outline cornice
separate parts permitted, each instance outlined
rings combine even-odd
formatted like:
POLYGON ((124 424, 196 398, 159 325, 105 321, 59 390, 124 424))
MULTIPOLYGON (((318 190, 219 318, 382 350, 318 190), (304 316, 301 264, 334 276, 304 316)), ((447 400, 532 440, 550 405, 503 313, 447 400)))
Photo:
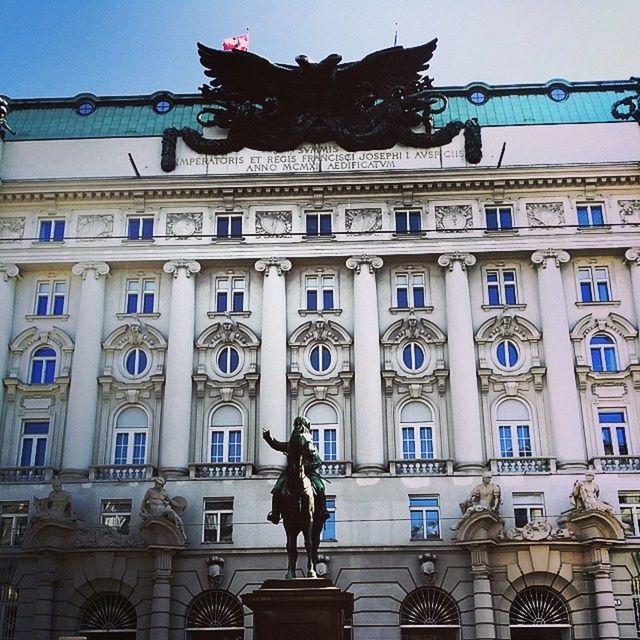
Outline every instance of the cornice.
POLYGON ((390 195, 401 198, 409 187, 415 197, 435 193, 459 193, 485 191, 531 190, 535 191, 559 188, 586 188, 635 186, 640 184, 640 164, 618 165, 595 165, 566 167, 529 167, 501 169, 472 169, 412 171, 389 171, 381 173, 289 175, 259 176, 212 176, 130 179, 94 179, 66 181, 6 181, 0 185, 0 203, 31 203, 55 200, 59 203, 116 202, 167 200, 226 200, 233 196, 234 201, 259 197, 298 197, 312 200, 322 188, 324 198, 339 196, 390 195))

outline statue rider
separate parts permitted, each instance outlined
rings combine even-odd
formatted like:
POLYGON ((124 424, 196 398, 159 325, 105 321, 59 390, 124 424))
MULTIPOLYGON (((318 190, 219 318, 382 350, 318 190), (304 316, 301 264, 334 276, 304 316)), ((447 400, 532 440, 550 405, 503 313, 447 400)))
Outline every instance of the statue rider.
MULTIPOLYGON (((308 443, 305 448, 303 462, 305 472, 311 483, 316 498, 316 502, 319 512, 317 517, 323 522, 331 516, 326 507, 326 499, 324 482, 318 471, 322 462, 317 450, 314 446, 310 430, 310 422, 306 418, 299 416, 294 419, 292 435, 289 442, 282 442, 272 437, 269 429, 263 429, 263 438, 273 449, 288 454, 292 438, 300 436, 308 443)), ((274 524, 280 524, 282 497, 287 494, 287 468, 280 475, 272 490, 272 509, 266 518, 274 524)))

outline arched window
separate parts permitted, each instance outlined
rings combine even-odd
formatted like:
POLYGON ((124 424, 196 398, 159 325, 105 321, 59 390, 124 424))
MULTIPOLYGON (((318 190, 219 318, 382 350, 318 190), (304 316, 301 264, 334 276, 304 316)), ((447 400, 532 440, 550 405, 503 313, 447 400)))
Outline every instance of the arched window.
POLYGON ((188 635, 188 640, 242 640, 244 633, 244 614, 242 604, 235 596, 225 590, 208 590, 195 597, 188 610, 186 618, 186 628, 188 635))
POLYGON ((606 372, 615 372, 619 370, 616 346, 614 341, 608 334, 595 334, 590 341, 590 348, 592 367, 593 371, 606 372))
POLYGON ((230 375, 236 372, 240 365, 240 357, 237 349, 232 346, 224 346, 218 351, 217 362, 218 368, 224 375, 230 375))
POLYGON ((148 361, 148 357, 145 351, 139 348, 134 348, 129 351, 125 358, 125 367, 128 374, 132 376, 139 376, 144 373, 147 368, 148 361))
POLYGON ((400 453, 403 459, 427 459, 435 457, 434 436, 434 422, 433 413, 429 406, 421 402, 414 401, 404 405, 400 413, 400 440, 402 449, 400 453))
POLYGON ((137 624, 137 617, 135 609, 125 597, 116 592, 102 592, 90 597, 83 608, 80 620, 80 632, 92 640, 99 638, 112 637, 122 640, 135 640, 137 624), (106 636, 104 632, 112 632, 106 636))
POLYGON ((0 584, 0 637, 4 640, 14 640, 16 618, 18 597, 18 589, 12 585, 0 584))
POLYGON ((311 432, 314 443, 323 461, 335 461, 339 459, 338 428, 338 418, 337 413, 334 407, 327 403, 317 403, 308 408, 305 415, 311 424, 311 432))
POLYGON ((237 463, 242 461, 242 448, 243 422, 242 415, 239 409, 232 405, 224 405, 217 408, 212 414, 209 431, 209 463, 237 463))
POLYGON ((54 383, 56 366, 56 352, 50 347, 41 347, 33 353, 31 361, 31 369, 29 378, 30 384, 49 384, 54 383))
MULTIPOLYGON (((560 638, 564 636, 559 635, 555 636, 549 635, 542 631, 541 627, 550 627, 549 632, 557 631, 563 627, 569 627, 570 622, 566 603, 557 593, 546 587, 529 587, 518 593, 511 605, 509 617, 512 630, 511 638, 520 637, 513 631, 520 630, 525 631, 529 628, 534 628, 537 632, 536 637, 560 638)), ((525 638, 534 637, 531 635, 521 635, 525 638)))
POLYGON ((528 408, 523 402, 513 399, 509 399, 500 403, 497 409, 497 432, 499 443, 499 454, 501 458, 520 457, 528 457, 533 455, 531 439, 531 420, 528 408))
POLYGON ((118 465, 135 464, 146 464, 148 424, 148 417, 145 411, 140 407, 130 406, 120 412, 117 418, 114 436, 114 464, 118 465))
POLYGON ((425 352, 421 345, 415 342, 410 342, 404 346, 402 352, 402 362, 405 368, 410 371, 418 371, 423 367, 425 360, 425 352))
POLYGON ((457 605, 453 598, 443 590, 435 587, 423 587, 410 592, 402 603, 400 609, 401 640, 456 640, 460 625, 460 617, 457 605))
POLYGON ((332 353, 328 346, 322 344, 318 344, 313 347, 309 353, 311 368, 318 373, 326 373, 332 366, 332 353))

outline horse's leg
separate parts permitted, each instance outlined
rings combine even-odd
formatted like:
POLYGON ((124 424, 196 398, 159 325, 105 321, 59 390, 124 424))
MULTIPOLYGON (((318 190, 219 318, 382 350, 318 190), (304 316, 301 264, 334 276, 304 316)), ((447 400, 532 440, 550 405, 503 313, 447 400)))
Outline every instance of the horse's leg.
POLYGON ((314 497, 311 492, 307 497, 303 519, 303 529, 305 548, 307 556, 307 577, 313 578, 317 578, 316 567, 317 560, 315 556, 313 540, 314 516, 314 497))
POLYGON ((287 539, 286 547, 288 556, 288 566, 286 575, 286 579, 295 579, 298 552, 297 554, 297 532, 294 527, 288 526, 285 524, 287 539))

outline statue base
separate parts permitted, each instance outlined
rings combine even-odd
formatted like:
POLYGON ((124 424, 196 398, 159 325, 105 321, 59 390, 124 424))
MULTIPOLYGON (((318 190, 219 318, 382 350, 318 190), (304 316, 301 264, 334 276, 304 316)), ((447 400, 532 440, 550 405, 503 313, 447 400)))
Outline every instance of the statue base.
POLYGON ((306 578, 286 580, 266 580, 259 589, 242 597, 243 604, 254 612, 254 640, 334 640, 343 640, 345 621, 351 620, 353 608, 353 595, 336 587, 327 579, 306 578))

